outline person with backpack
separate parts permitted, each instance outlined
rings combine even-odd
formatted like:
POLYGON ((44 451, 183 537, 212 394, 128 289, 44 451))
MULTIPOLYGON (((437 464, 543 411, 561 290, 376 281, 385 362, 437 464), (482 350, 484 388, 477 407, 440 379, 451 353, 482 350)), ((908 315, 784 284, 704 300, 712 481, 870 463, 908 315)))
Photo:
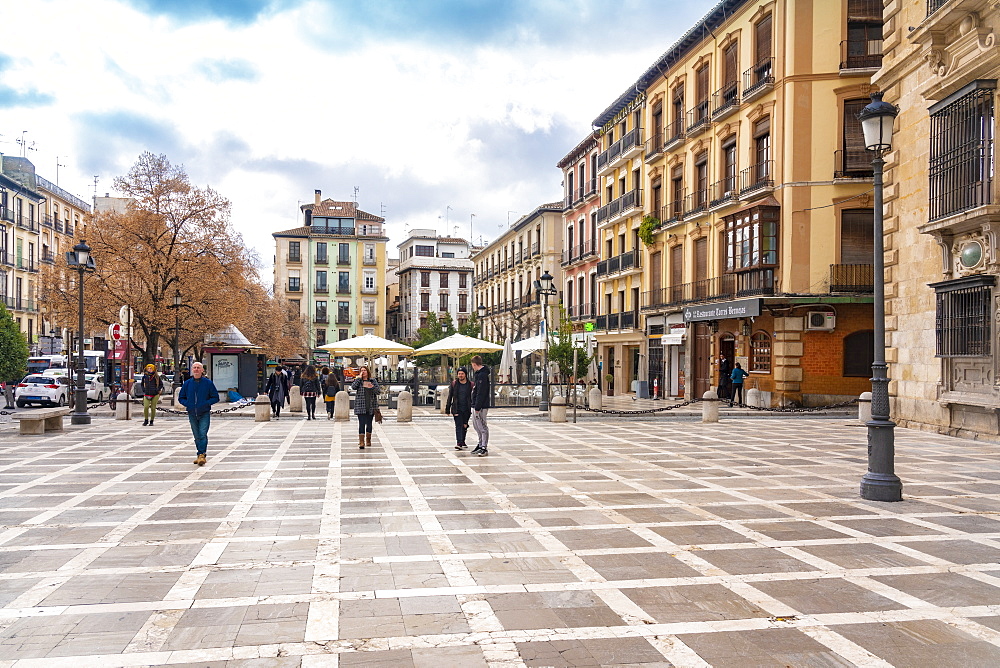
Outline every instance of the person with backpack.
POLYGON ((487 422, 487 414, 492 401, 492 393, 489 367, 485 366, 481 355, 474 355, 471 360, 471 365, 474 371, 472 399, 472 408, 474 412, 473 421, 473 427, 477 433, 479 443, 471 452, 479 457, 488 456, 489 429, 487 422))
POLYGON ((730 399, 730 407, 732 407, 739 396, 739 404, 743 406, 744 400, 744 380, 749 374, 741 368, 741 363, 736 362, 730 377, 732 381, 730 399))
POLYGON ((341 389, 340 383, 334 370, 324 368, 327 371, 323 378, 322 383, 324 391, 324 398, 326 410, 328 415, 328 419, 332 420, 334 417, 336 395, 341 389))
POLYGON ((467 449, 466 439, 472 410, 472 384, 468 379, 465 368, 459 368, 456 374, 456 379, 452 382, 446 406, 446 413, 452 415, 454 419, 456 432, 456 450, 462 450, 467 449))
POLYGON ((161 377, 156 371, 155 365, 151 364, 147 364, 143 375, 140 382, 141 387, 144 421, 142 426, 152 426, 155 418, 158 400, 164 389, 164 385, 161 377))

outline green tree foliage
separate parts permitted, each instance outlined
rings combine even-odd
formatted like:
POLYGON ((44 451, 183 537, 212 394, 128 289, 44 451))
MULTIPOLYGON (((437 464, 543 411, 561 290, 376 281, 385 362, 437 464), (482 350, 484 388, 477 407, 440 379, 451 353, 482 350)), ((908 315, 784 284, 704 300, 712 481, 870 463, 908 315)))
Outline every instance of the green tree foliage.
POLYGON ((480 325, 478 317, 474 312, 464 325, 460 325, 458 328, 458 333, 467 336, 476 338, 480 338, 480 325))
POLYGON ((571 376, 581 377, 586 375, 592 357, 583 346, 574 346, 572 324, 564 310, 560 305, 560 324, 554 332, 549 331, 549 338, 548 359, 557 363, 561 374, 566 380, 567 387, 571 376), (573 364, 574 349, 577 351, 577 366, 574 373, 573 364))
POLYGON ((0 302, 0 380, 7 381, 13 381, 20 380, 25 374, 29 351, 26 339, 4 305, 0 302))

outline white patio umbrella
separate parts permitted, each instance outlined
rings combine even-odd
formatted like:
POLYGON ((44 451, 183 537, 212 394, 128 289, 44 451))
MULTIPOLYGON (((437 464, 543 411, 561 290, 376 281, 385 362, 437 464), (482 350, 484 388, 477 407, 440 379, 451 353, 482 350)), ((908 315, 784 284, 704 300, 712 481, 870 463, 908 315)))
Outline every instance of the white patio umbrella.
POLYGON ((597 357, 595 353, 591 358, 591 360, 588 369, 588 381, 598 381, 598 368, 597 357))
POLYGON ((499 367, 500 375, 508 375, 508 383, 517 384, 517 376, 516 361, 509 336, 505 341, 499 367))
POLYGON ((319 347, 320 349, 327 350, 337 355, 364 355, 367 359, 378 355, 393 354, 409 354, 413 352, 413 347, 370 334, 363 335, 329 343, 319 347))
POLYGON ((456 333, 438 341, 427 345, 412 352, 414 356, 437 354, 459 357, 474 353, 496 352, 504 347, 494 343, 456 333))
POLYGON ((532 337, 520 340, 512 344, 512 350, 526 354, 544 349, 545 345, 545 339, 543 335, 537 335, 532 337))

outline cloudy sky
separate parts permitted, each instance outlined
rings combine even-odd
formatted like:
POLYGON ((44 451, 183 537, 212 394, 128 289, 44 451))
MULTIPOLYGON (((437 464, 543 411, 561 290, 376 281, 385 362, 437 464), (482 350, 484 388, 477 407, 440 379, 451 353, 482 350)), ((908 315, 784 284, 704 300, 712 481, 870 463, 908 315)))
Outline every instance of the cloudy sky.
POLYGON ((429 227, 467 237, 473 220, 475 240, 495 238, 500 228, 542 203, 561 198, 561 173, 554 165, 589 132, 592 121, 662 53, 715 4, 713 0, 93 0, 0 0, 7 29, 0 46, 0 153, 28 156, 45 178, 63 187, 88 200, 95 193, 113 192, 113 178, 126 172, 143 150, 166 154, 173 162, 183 164, 195 183, 213 186, 232 201, 234 222, 268 267, 274 254, 272 232, 300 225, 298 205, 312 199, 315 188, 336 199, 357 198, 360 208, 387 217, 392 253, 410 227, 429 227))

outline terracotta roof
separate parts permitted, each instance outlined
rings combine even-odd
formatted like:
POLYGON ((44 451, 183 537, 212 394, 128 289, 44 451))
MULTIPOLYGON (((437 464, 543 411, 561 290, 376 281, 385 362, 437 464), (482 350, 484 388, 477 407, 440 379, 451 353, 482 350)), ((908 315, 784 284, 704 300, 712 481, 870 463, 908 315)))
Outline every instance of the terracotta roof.
POLYGON ((357 220, 375 222, 384 222, 384 218, 369 213, 359 209, 353 201, 337 201, 330 199, 326 199, 321 201, 319 205, 314 204, 304 204, 299 207, 304 211, 308 209, 312 211, 312 216, 353 218, 357 220))
POLYGON ((447 243, 466 243, 466 240, 462 238, 438 237, 438 242, 447 243))
POLYGON ((309 236, 310 228, 306 226, 299 227, 272 233, 272 236, 282 236, 305 237, 309 236))

